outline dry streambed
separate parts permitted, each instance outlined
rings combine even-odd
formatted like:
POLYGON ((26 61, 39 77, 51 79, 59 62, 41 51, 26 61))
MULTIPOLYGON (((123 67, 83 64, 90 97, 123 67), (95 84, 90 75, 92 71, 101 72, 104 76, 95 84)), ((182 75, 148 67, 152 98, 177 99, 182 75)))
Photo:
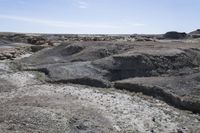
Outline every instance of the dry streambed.
POLYGON ((104 133, 129 132, 131 133, 136 132, 186 132, 184 133, 193 132, 200 132, 200 116, 188 112, 182 111, 172 107, 161 101, 139 94, 117 91, 115 89, 95 88, 85 86, 65 84, 51 84, 39 81, 37 77, 42 77, 41 73, 33 72, 12 72, 10 69, 10 73, 0 75, 0 132, 5 133, 18 132, 22 133, 31 132, 51 132, 53 133, 58 132, 75 133, 79 132, 82 133, 95 132, 99 133, 106 132, 104 133))

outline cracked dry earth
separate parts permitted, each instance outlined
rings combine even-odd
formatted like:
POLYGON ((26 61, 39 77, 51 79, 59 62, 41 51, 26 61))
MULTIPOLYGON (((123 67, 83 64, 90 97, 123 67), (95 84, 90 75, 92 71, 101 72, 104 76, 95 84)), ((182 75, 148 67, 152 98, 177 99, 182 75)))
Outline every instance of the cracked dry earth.
POLYGON ((151 132, 159 133, 163 132, 168 133, 200 133, 200 116, 187 111, 183 111, 175 108, 159 100, 140 94, 132 93, 124 91, 118 91, 113 88, 108 89, 104 88, 98 88, 78 85, 66 84, 52 84, 39 80, 38 77, 42 77, 43 75, 37 72, 13 71, 12 70, 8 61, 2 61, 0 64, 0 128, 0 133, 118 133, 153 133, 151 132))

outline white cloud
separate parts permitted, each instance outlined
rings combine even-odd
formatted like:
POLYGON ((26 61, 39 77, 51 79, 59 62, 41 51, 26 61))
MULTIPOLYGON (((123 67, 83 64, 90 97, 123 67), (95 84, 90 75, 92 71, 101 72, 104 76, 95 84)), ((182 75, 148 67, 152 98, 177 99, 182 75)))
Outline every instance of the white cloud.
POLYGON ((110 28, 115 29, 120 27, 112 25, 108 24, 94 23, 83 23, 71 22, 59 21, 43 19, 35 18, 25 17, 19 16, 3 15, 0 14, 0 19, 6 19, 18 21, 22 21, 32 23, 40 24, 48 26, 64 28, 110 28))
POLYGON ((89 4, 87 2, 83 1, 78 1, 78 4, 79 8, 84 9, 88 8, 89 4))
MULTIPOLYGON (((136 33, 140 33, 147 28, 145 24, 141 23, 126 21, 110 23, 111 22, 88 22, 90 23, 84 22, 73 22, 65 21, 53 20, 36 18, 30 17, 18 16, 10 15, 6 15, 0 14, 0 23, 1 25, 1 20, 7 20, 4 22, 11 22, 15 23, 18 21, 19 23, 20 21, 23 27, 24 22, 32 25, 35 27, 41 27, 39 28, 32 29, 31 27, 26 29, 20 28, 19 26, 19 30, 15 30, 18 32, 23 32, 21 31, 28 32, 55 33, 67 33, 65 32, 72 33, 92 34, 112 34, 127 33, 125 34, 131 33, 129 34, 136 33), (48 27, 48 28, 46 27, 47 25, 48 27)), ((11 27, 14 29, 18 27, 12 27, 14 25, 10 25, 10 27, 11 27)), ((5 29, 4 31, 5 31, 9 29, 5 29)))

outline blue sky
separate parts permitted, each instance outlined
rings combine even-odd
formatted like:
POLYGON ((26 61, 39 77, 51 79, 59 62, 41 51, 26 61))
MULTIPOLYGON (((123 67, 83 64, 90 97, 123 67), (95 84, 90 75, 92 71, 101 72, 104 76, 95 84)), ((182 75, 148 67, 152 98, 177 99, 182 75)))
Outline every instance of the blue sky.
POLYGON ((173 30, 189 32, 198 28, 200 28, 200 0, 0 0, 0 31, 13 32, 45 33, 73 33, 94 34, 92 33, 100 34, 104 33, 111 34, 116 34, 149 33, 162 33, 173 30))

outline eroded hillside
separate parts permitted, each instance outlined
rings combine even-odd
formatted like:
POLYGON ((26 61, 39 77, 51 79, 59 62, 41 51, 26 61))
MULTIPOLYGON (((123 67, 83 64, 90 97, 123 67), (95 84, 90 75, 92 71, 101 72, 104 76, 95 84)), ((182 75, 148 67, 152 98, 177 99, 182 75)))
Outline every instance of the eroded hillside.
POLYGON ((183 39, 183 33, 170 33, 163 35, 57 35, 24 34, 6 33, 1 33, 0 40, 0 132, 8 133, 13 132, 44 132, 89 133, 93 132, 97 133, 136 132, 154 132, 158 133, 163 132, 171 132, 196 133, 200 132, 200 47, 200 43, 195 31, 195 37, 191 34, 185 34, 183 39))

